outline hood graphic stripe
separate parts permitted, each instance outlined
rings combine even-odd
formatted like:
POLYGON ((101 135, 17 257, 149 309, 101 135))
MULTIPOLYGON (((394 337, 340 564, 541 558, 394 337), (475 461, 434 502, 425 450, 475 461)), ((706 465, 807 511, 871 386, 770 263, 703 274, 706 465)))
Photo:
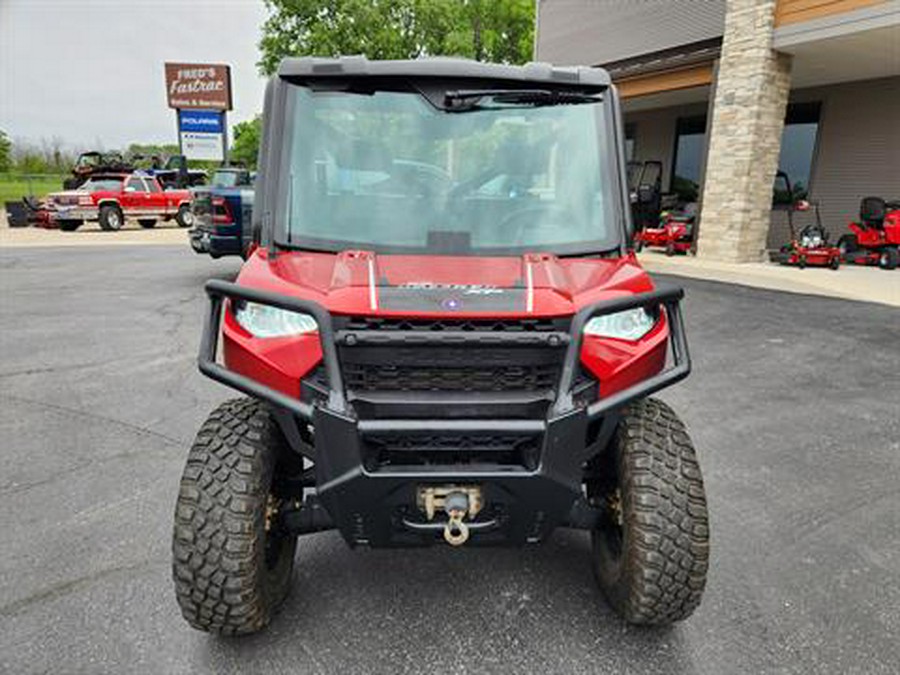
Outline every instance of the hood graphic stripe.
POLYGON ((371 256, 368 260, 368 276, 369 290, 370 310, 375 312, 378 308, 378 301, 375 283, 374 259, 371 256))
POLYGON ((533 274, 531 262, 527 261, 525 262, 526 270, 527 289, 526 304, 526 311, 529 313, 533 313, 534 297, 533 274))

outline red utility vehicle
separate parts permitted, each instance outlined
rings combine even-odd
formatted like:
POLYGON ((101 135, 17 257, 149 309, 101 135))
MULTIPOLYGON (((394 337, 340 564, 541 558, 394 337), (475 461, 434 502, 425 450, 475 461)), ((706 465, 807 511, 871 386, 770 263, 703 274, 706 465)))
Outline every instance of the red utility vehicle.
POLYGON ((76 189, 49 194, 45 203, 49 221, 55 223, 64 231, 74 231, 86 221, 97 221, 103 230, 118 231, 124 224, 126 216, 136 218, 142 227, 151 228, 160 220, 168 221, 174 218, 180 227, 189 227, 192 223, 190 190, 164 190, 156 178, 136 172, 125 173, 94 174, 76 189))
MULTIPOLYGON (((607 600, 629 623, 666 624, 688 617, 701 601, 708 564, 708 519, 701 473, 691 440, 674 410, 651 395, 689 375, 690 362, 681 311, 682 289, 651 280, 629 249, 630 207, 625 181, 624 136, 617 93, 603 69, 495 65, 446 58, 380 62, 356 58, 284 60, 267 89, 253 225, 253 249, 234 283, 214 279, 205 286, 210 299, 198 365, 204 374, 249 395, 221 404, 203 424, 188 455, 175 511, 173 570, 177 601, 186 620, 195 628, 227 634, 250 633, 266 625, 289 591, 298 535, 336 528, 350 546, 523 545, 545 541, 558 526, 590 532, 592 565, 607 600)), ((434 584, 457 583, 449 572, 434 584)))
POLYGON ((849 227, 853 233, 840 237, 838 244, 845 262, 866 265, 876 265, 886 270, 896 269, 900 263, 900 199, 888 202, 879 197, 867 197, 861 200, 859 222, 851 222, 849 227))

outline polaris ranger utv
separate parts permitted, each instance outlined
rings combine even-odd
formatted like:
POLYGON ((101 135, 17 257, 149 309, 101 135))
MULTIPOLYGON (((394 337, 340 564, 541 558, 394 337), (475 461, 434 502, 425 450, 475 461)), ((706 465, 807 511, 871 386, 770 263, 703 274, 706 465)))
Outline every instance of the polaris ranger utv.
POLYGON ((177 601, 186 620, 195 628, 226 634, 252 633, 266 625, 289 591, 298 535, 336 528, 351 547, 522 545, 545 541, 558 526, 590 532, 592 564, 602 592, 624 620, 638 624, 665 624, 685 618, 700 604, 708 565, 708 522, 702 477, 691 441, 673 409, 649 395, 688 376, 690 363, 680 307, 682 289, 654 284, 633 257, 622 123, 616 91, 604 70, 532 64, 516 67, 443 59, 383 62, 352 58, 285 60, 267 89, 253 225, 254 247, 234 284, 212 279, 205 287, 210 300, 199 360, 201 372, 247 395, 220 405, 203 424, 188 457, 176 506, 173 551, 177 601))

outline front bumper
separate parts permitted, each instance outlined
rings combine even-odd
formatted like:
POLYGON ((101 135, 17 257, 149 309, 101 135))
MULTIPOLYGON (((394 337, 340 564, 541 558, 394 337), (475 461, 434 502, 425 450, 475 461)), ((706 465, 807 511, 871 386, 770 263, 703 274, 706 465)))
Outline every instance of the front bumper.
MULTIPOLYGON (((416 507, 416 491, 425 486, 478 485, 484 493, 485 507, 470 524, 474 543, 525 543, 542 541, 557 525, 565 524, 581 496, 584 464, 603 448, 614 430, 619 410, 630 401, 646 396, 688 376, 691 367, 680 309, 683 290, 672 287, 594 304, 574 315, 554 400, 541 419, 405 418, 361 419, 347 401, 331 315, 317 303, 212 280, 205 285, 210 301, 200 350, 199 369, 207 376, 274 405, 290 443, 314 462, 316 493, 348 543, 375 546, 406 546, 432 543, 440 538, 441 523, 429 522, 416 507), (326 399, 316 404, 281 393, 216 362, 224 298, 240 299, 309 314, 317 320, 328 387, 326 399), (636 307, 664 308, 668 318, 671 367, 628 388, 585 405, 577 405, 572 395, 579 363, 584 325, 593 317, 636 307), (475 438, 494 435, 532 439, 529 456, 501 462, 484 461, 460 463, 409 461, 393 458, 390 462, 372 461, 372 438, 387 434, 397 436, 423 434, 475 438)), ((423 334, 416 339, 438 343, 447 340, 447 334, 423 334)), ((478 347, 479 337, 451 336, 478 347)), ((523 341, 522 335, 491 339, 523 341)))
POLYGON ((97 220, 99 211, 95 208, 87 208, 76 206, 67 207, 65 206, 58 206, 48 210, 48 218, 50 222, 56 222, 66 220, 79 220, 83 221, 90 220, 97 220))
POLYGON ((229 255, 241 255, 242 242, 240 236, 220 236, 205 230, 194 228, 188 231, 189 240, 192 248, 197 254, 208 254, 214 257, 219 257, 229 255))

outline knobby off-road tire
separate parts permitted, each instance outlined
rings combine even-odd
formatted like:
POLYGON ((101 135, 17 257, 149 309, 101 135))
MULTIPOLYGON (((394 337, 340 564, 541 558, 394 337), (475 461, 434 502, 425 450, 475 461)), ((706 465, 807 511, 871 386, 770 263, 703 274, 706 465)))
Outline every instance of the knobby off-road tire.
POLYGON ((682 423, 671 408, 659 400, 645 399, 632 404, 627 408, 619 425, 607 463, 600 468, 600 485, 588 483, 588 494, 596 501, 598 497, 610 505, 608 522, 592 533, 594 568, 601 589, 612 607, 627 621, 634 624, 667 624, 687 618, 699 605, 705 585, 709 553, 709 535, 707 511, 703 482, 693 446, 682 423))
POLYGON ((176 507, 173 543, 173 570, 177 600, 185 619, 196 629, 228 635, 252 633, 265 627, 287 596, 290 587, 297 537, 277 530, 277 522, 266 516, 277 503, 277 477, 283 474, 283 464, 299 461, 290 455, 281 431, 264 404, 254 399, 245 398, 228 401, 219 406, 202 426, 190 451, 182 479, 176 507))

